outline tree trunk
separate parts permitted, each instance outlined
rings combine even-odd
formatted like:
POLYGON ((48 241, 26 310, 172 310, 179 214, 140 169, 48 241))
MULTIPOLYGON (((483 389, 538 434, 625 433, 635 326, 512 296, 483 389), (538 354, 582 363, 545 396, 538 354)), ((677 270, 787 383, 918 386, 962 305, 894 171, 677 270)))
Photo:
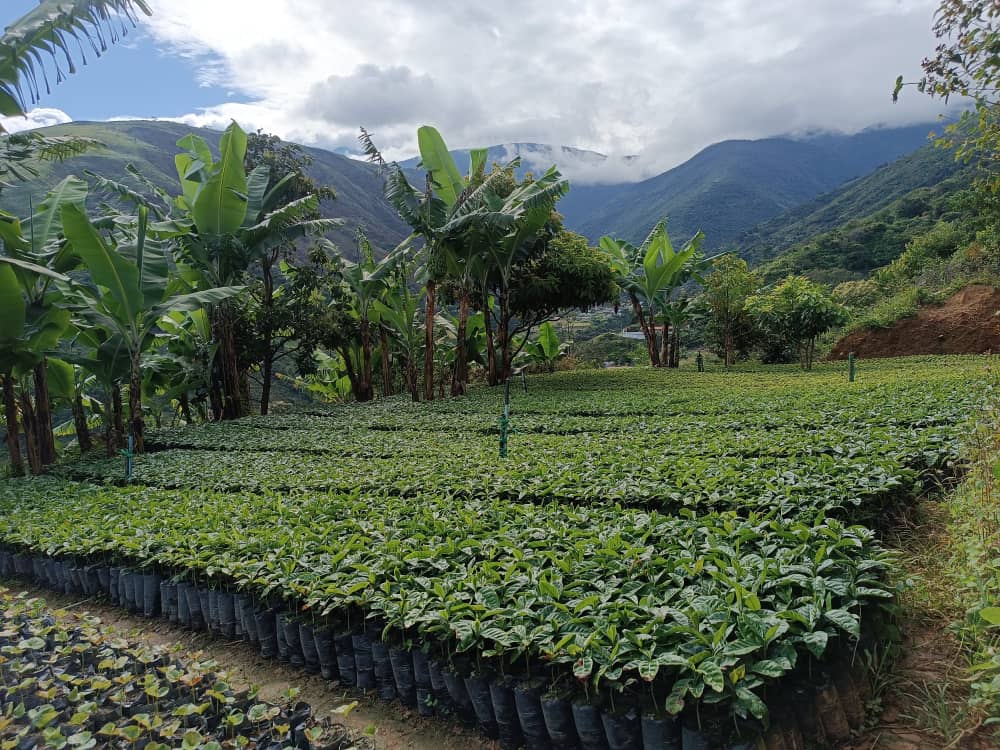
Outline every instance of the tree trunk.
POLYGON ((125 434, 122 404, 122 395, 120 383, 115 383, 113 390, 112 398, 114 442, 116 451, 125 447, 125 434))
POLYGON ((221 373, 217 363, 213 366, 213 370, 209 390, 209 399, 212 416, 212 421, 218 422, 223 419, 223 398, 221 388, 221 373))
POLYGON ((412 355, 408 356, 406 364, 406 374, 407 386, 413 402, 420 402, 420 393, 419 384, 417 376, 417 368, 415 359, 412 355))
POLYGON ((114 456, 117 449, 117 441, 115 437, 113 410, 112 401, 114 397, 114 389, 113 387, 105 391, 104 427, 105 431, 106 456, 110 458, 114 456))
POLYGON ((188 425, 193 424, 190 408, 190 401, 187 392, 181 394, 179 400, 179 404, 182 417, 188 425))
POLYGON ((424 398, 429 401, 434 399, 434 325, 436 298, 436 282, 428 281, 426 287, 425 312, 425 341, 424 364, 424 398))
POLYGON ((507 294, 503 293, 500 298, 500 320, 497 333, 500 340, 500 347, 501 353, 498 376, 498 383, 506 382, 509 378, 511 373, 512 353, 512 344, 510 330, 511 313, 509 307, 509 300, 507 294))
POLYGON ((670 337, 670 322, 665 320, 662 325, 662 330, 661 332, 662 338, 660 346, 660 360, 661 366, 668 366, 671 360, 670 337))
POLYGON ((633 306, 634 313, 643 334, 651 366, 656 367, 660 366, 660 359, 656 344, 656 338, 655 327, 650 331, 650 326, 647 322, 642 306, 638 299, 634 294, 630 293, 629 295, 633 306))
POLYGON ((47 380, 47 360, 43 357, 42 361, 34 367, 34 373, 36 433, 40 457, 43 467, 55 463, 56 455, 55 443, 52 425, 51 405, 47 380))
POLYGON ((133 440, 133 451, 138 454, 144 452, 144 424, 141 400, 141 366, 140 355, 137 350, 132 356, 129 390, 129 409, 130 429, 133 440))
POLYGON ((362 352, 361 373, 360 378, 361 382, 361 386, 358 398, 359 401, 371 401, 373 397, 372 345, 370 327, 370 323, 367 318, 363 317, 360 322, 361 344, 362 352))
POLYGON ((3 375, 3 390, 7 435, 7 444, 11 468, 12 476, 24 476, 24 464, 20 447, 19 428, 13 373, 8 372, 3 375))
POLYGON ((265 257, 262 265, 263 287, 262 305, 265 309, 265 315, 267 322, 267 326, 263 334, 265 340, 264 353, 261 364, 262 387, 259 405, 261 415, 268 415, 274 355, 273 338, 273 276, 272 270, 277 250, 265 257))
POLYGON ((220 366, 220 379, 222 402, 222 420, 238 419, 244 415, 243 394, 238 366, 231 302, 225 301, 218 304, 213 315, 213 324, 216 340, 219 345, 217 355, 220 366))
POLYGON ((380 325, 380 345, 381 367, 383 386, 383 396, 388 397, 393 394, 392 371, 392 363, 390 351, 388 332, 385 327, 380 325))
POLYGON ((92 443, 82 399, 82 394, 76 390, 72 404, 72 411, 74 422, 74 426, 81 455, 85 454, 92 449, 92 443))
POLYGON ((269 345, 262 361, 262 387, 260 401, 260 414, 267 416, 269 408, 269 402, 272 382, 272 371, 273 365, 272 358, 273 354, 269 345))
POLYGON ((492 321, 492 311, 487 304, 483 311, 486 337, 487 359, 487 381, 489 385, 494 386, 498 384, 497 371, 496 351, 492 321))
POLYGON ((669 363, 669 367, 674 369, 679 368, 680 350, 679 326, 675 325, 672 330, 671 335, 669 363))
POLYGON ((724 333, 724 363, 727 368, 734 364, 734 345, 731 325, 726 325, 724 333))
POLYGON ((451 386, 451 393, 452 397, 466 395, 468 380, 468 362, 466 341, 469 310, 469 294, 463 289, 460 294, 458 325, 456 335, 456 341, 455 364, 451 386))
POLYGON ((41 474, 42 469, 40 449, 38 440, 36 415, 29 395, 26 390, 22 390, 20 396, 22 420, 24 429, 26 449, 30 471, 35 475, 41 474))

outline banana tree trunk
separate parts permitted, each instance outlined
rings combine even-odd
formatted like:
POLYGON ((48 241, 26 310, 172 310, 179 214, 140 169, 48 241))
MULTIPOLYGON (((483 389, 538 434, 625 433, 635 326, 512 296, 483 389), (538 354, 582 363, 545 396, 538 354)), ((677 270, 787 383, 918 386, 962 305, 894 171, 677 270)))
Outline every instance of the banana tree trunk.
POLYGON ((209 391, 209 398, 212 417, 212 421, 218 422, 222 420, 224 410, 223 405, 224 401, 221 389, 221 371, 217 364, 213 368, 209 391))
POLYGON ((3 391, 7 436, 7 443, 12 475, 17 476, 24 476, 24 465, 20 445, 20 429, 18 419, 18 413, 13 376, 11 372, 3 374, 3 391))
POLYGON ((420 402, 420 391, 417 373, 417 367, 414 354, 411 352, 407 359, 406 366, 406 375, 407 387, 410 393, 413 402, 420 402))
POLYGON ((393 394, 392 373, 392 363, 389 344, 388 332, 384 326, 380 326, 380 350, 381 366, 382 386, 383 396, 388 397, 393 394))
POLYGON ((264 342, 264 351, 261 363, 262 386, 259 404, 260 415, 267 415, 269 410, 269 403, 273 370, 273 362, 275 354, 273 342, 273 317, 274 295, 273 264, 277 258, 277 251, 274 251, 266 256, 262 264, 263 287, 262 306, 266 311, 267 329, 263 332, 264 342))
POLYGON ((20 393, 20 401, 22 420, 25 436, 26 451, 30 470, 32 474, 37 475, 42 472, 42 466, 40 448, 38 440, 37 421, 35 411, 30 396, 27 391, 22 389, 20 393))
POLYGON ((662 366, 667 366, 671 363, 670 336, 670 326, 669 322, 665 320, 662 325, 660 348, 660 362, 662 366))
POLYGON ((428 281, 426 287, 425 312, 425 340, 424 363, 424 399, 429 401, 434 399, 434 374, 435 370, 434 353, 434 326, 436 299, 436 282, 428 281))
POLYGON ((674 324, 671 336, 671 342, 669 366, 672 368, 679 368, 680 352, 680 327, 674 324))
POLYGON ((660 367, 660 359, 656 344, 656 335, 655 328, 652 327, 652 323, 648 323, 642 305, 639 300, 634 294, 630 293, 629 296, 633 307, 633 311, 644 337, 651 366, 656 367, 660 367))
POLYGON ((129 389, 129 414, 131 434, 133 438, 133 449, 135 453, 144 453, 144 423, 141 400, 141 365, 139 352, 135 351, 132 356, 129 389))
POLYGON ((185 392, 180 395, 179 402, 180 411, 182 417, 188 425, 193 424, 189 397, 187 392, 185 392))
POLYGON ((43 357, 42 361, 36 365, 33 372, 35 393, 35 412, 37 431, 37 438, 41 462, 44 467, 55 462, 56 456, 55 442, 52 425, 51 405, 47 380, 47 360, 43 357))
POLYGON ((222 403, 222 420, 239 419, 245 412, 236 349, 232 307, 228 300, 218 304, 213 313, 213 326, 215 330, 215 337, 219 345, 217 356, 219 360, 220 380, 222 403))
POLYGON ((372 339, 371 338, 370 323, 367 318, 362 317, 360 324, 362 354, 361 371, 361 386, 358 397, 358 401, 371 401, 373 397, 372 339))
POLYGON ((121 385, 116 382, 113 389, 112 398, 113 430, 114 442, 115 450, 119 450, 125 447, 125 433, 122 402, 122 396, 121 385))
POLYGON ((268 414, 273 372, 273 359, 270 347, 268 347, 261 364, 262 383, 260 401, 260 414, 265 416, 268 414))
POLYGON ((510 332, 511 315, 508 296, 506 292, 500 294, 500 319, 497 332, 500 343, 500 358, 497 382, 502 383, 510 378, 513 354, 512 349, 512 342, 510 332))
POLYGON ((483 309, 486 339, 487 361, 487 381, 489 385, 494 386, 498 384, 497 375, 497 368, 496 351, 492 321, 492 312, 488 305, 483 309))
POLYGON ((72 403, 72 413, 74 421, 74 426, 81 455, 89 452, 92 448, 92 442, 84 408, 82 398, 82 394, 77 390, 74 395, 72 403))
POLYGON ((462 289, 459 300, 459 314, 456 338, 455 364, 451 386, 451 396, 464 396, 467 390, 468 374, 467 348, 466 344, 469 310, 469 294, 462 289))

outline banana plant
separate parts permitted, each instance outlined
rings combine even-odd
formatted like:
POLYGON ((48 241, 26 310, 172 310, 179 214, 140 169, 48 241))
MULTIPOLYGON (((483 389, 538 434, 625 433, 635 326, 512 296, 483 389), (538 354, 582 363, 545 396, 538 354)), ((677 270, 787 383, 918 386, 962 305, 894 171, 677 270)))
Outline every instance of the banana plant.
MULTIPOLYGON (((464 235, 482 222, 510 221, 502 217, 490 215, 484 201, 496 176, 484 177, 487 149, 470 150, 470 168, 467 175, 462 175, 439 132, 434 127, 424 125, 417 130, 421 169, 426 171, 426 183, 422 190, 412 186, 398 164, 386 162, 366 131, 362 130, 360 140, 365 152, 385 175, 384 196, 424 244, 421 253, 422 264, 418 278, 425 286, 424 335, 424 398, 430 401, 434 396, 435 350, 435 331, 438 285, 449 276, 467 282, 469 263, 476 250, 470 247, 464 235)), ((469 312, 469 283, 458 283, 459 327, 464 325, 469 312)), ((464 391, 464 386, 456 381, 455 389, 464 391)), ((516 160, 507 165, 510 169, 517 164, 516 160)), ((464 341, 466 337, 458 336, 458 342, 464 341)))
POLYGON ((560 342, 554 326, 551 321, 546 321, 539 327, 537 339, 526 343, 520 356, 524 363, 545 368, 549 373, 554 372, 556 362, 566 354, 570 347, 570 342, 560 342))
POLYGON ((377 299, 372 302, 372 308, 378 316, 382 326, 388 330, 402 353, 404 361, 404 378, 412 400, 416 402, 420 400, 420 392, 417 374, 417 360, 420 355, 421 345, 421 333, 417 316, 418 296, 412 293, 406 283, 405 276, 400 278, 381 299, 377 299))
MULTIPOLYGON (((278 247, 285 246, 301 238, 321 235, 342 224, 341 220, 312 218, 318 209, 319 197, 314 193, 286 203, 282 202, 294 174, 284 175, 272 185, 269 167, 261 165, 246 173, 247 134, 234 121, 220 138, 218 160, 202 137, 188 135, 177 144, 184 150, 174 158, 182 193, 167 204, 164 219, 151 226, 151 233, 163 239, 176 238, 180 251, 179 256, 200 288, 222 288, 240 284, 253 263, 261 259, 278 247)), ((219 345, 218 355, 223 404, 221 417, 226 419, 243 416, 248 406, 243 401, 236 341, 234 310, 228 301, 210 308, 214 333, 219 345)))
POLYGON ((130 365, 129 409, 130 429, 136 452, 142 452, 144 425, 141 403, 142 368, 141 357, 152 341, 160 320, 170 312, 197 310, 233 297, 243 291, 243 287, 232 286, 193 291, 183 280, 169 275, 168 252, 163 244, 148 239, 148 208, 141 206, 137 217, 116 217, 113 230, 106 236, 92 223, 82 207, 71 204, 63 207, 62 220, 68 247, 81 259, 90 276, 89 283, 73 284, 66 293, 78 326, 102 328, 120 341, 128 353, 130 365))
POLYGON ((203 418, 205 400, 210 397, 212 368, 219 345, 213 341, 208 312, 204 309, 190 311, 173 311, 161 318, 155 346, 158 352, 148 358, 150 369, 155 375, 155 380, 165 397, 176 401, 181 416, 188 425, 194 423, 191 407, 195 404, 203 418))
MULTIPOLYGON (((494 385, 510 378, 515 351, 512 326, 515 317, 512 308, 513 275, 518 265, 541 243, 545 242, 551 235, 554 206, 569 191, 569 183, 553 165, 540 178, 527 178, 513 185, 511 190, 491 191, 485 198, 486 218, 482 223, 491 238, 485 244, 487 256, 486 271, 483 277, 484 299, 490 300, 486 289, 490 286, 497 303, 496 333, 499 341, 500 362, 490 361, 489 382, 494 385)), ((486 317, 490 353, 495 351, 492 342, 491 309, 486 317)))
MULTIPOLYGON (((46 353, 55 347, 69 325, 69 315, 59 304, 60 293, 53 281, 69 281, 65 274, 76 265, 60 245, 61 222, 58 217, 62 205, 82 200, 78 179, 68 177, 49 193, 37 212, 28 221, 28 237, 19 219, 0 212, 0 240, 3 244, 3 280, 5 300, 10 310, 21 308, 21 314, 8 313, 0 318, 0 336, 3 362, 0 367, 12 395, 16 377, 30 375, 34 382, 34 402, 25 388, 21 390, 21 405, 29 462, 34 473, 55 460, 55 449, 48 384, 46 353)), ((19 452, 11 454, 16 473, 23 469, 19 452)), ((17 432, 16 415, 8 408, 6 416, 17 432)))
POLYGON ((627 242, 606 236, 601 239, 599 247, 608 259, 618 284, 629 297, 638 324, 643 333, 651 365, 656 367, 665 365, 657 343, 656 316, 663 314, 673 291, 690 278, 694 270, 693 265, 700 261, 699 251, 705 235, 700 231, 679 250, 675 250, 668 234, 665 220, 661 220, 654 227, 639 248, 627 242))
POLYGON ((379 312, 372 306, 388 291, 395 269, 404 256, 394 252, 381 261, 375 261, 372 247, 362 229, 357 231, 357 239, 360 263, 353 263, 345 258, 340 257, 340 271, 349 304, 349 313, 358 322, 360 365, 354 375, 356 379, 355 392, 358 401, 369 401, 374 397, 372 363, 373 338, 372 325, 379 312))

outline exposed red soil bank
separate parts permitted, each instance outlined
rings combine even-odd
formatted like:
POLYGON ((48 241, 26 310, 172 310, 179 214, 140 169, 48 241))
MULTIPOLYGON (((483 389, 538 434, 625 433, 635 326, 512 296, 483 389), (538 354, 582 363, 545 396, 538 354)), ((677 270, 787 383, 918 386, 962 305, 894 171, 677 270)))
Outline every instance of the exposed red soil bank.
POLYGON ((891 328, 854 331, 838 341, 827 358, 832 359, 845 359, 852 350, 859 358, 870 358, 933 354, 973 354, 989 352, 1000 352, 1000 289, 985 285, 970 285, 955 294, 940 305, 921 308, 916 316, 898 321, 891 328))

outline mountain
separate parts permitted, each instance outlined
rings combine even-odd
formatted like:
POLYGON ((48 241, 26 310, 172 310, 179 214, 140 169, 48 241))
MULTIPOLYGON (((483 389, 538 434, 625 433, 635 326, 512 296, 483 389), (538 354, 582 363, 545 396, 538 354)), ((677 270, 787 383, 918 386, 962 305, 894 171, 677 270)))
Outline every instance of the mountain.
MULTIPOLYGON (((489 161, 505 162, 517 154, 522 160, 520 171, 542 172, 555 162, 574 185, 558 206, 567 227, 596 240, 608 233, 639 242, 659 218, 668 216, 672 233, 682 239, 704 228, 708 249, 736 248, 756 262, 765 261, 809 237, 884 206, 917 186, 935 184, 956 169, 948 154, 923 148, 930 125, 905 128, 867 130, 854 135, 813 134, 806 137, 722 142, 709 147, 678 167, 646 180, 634 181, 642 166, 638 157, 613 158, 591 151, 533 143, 515 143, 490 147, 489 161), (621 181, 595 185, 596 179, 616 179, 621 181), (876 169, 872 175, 848 183, 853 178, 876 169)), ((86 169, 139 187, 123 168, 130 162, 152 181, 173 193, 179 192, 173 161, 179 138, 194 131, 216 148, 220 133, 165 121, 123 121, 102 123, 79 122, 43 129, 47 134, 88 136, 102 142, 105 147, 63 163, 41 163, 39 178, 3 192, 3 209, 26 216, 30 200, 37 203, 46 189, 69 173, 82 175, 86 169)), ((371 165, 324 149, 303 148, 313 160, 309 172, 317 182, 334 187, 338 199, 323 205, 323 215, 345 219, 345 225, 330 236, 350 256, 357 227, 363 226, 376 247, 387 250, 395 246, 408 230, 382 196, 381 180, 371 165)), ((417 158, 401 162, 418 184, 422 184, 417 158)), ((455 151, 459 169, 468 169, 468 151, 455 151)))
POLYGON ((638 243, 658 220, 668 216, 670 230, 677 238, 687 238, 700 229, 706 232, 706 248, 727 248, 752 228, 925 145, 930 128, 929 124, 908 127, 871 129, 853 135, 823 134, 799 138, 775 138, 721 142, 708 147, 681 165, 649 179, 626 185, 576 185, 559 205, 567 226, 595 241, 607 233, 638 243))
MULTIPOLYGON (((36 204, 48 188, 70 173, 82 176, 88 170, 142 189, 123 169, 130 162, 152 182, 174 194, 180 191, 173 158, 180 151, 175 142, 192 131, 202 137, 216 150, 221 132, 164 121, 120 121, 98 123, 78 122, 41 129, 46 135, 69 135, 90 137, 100 141, 104 147, 61 163, 43 163, 39 165, 40 176, 30 182, 5 190, 0 198, 3 209, 21 216, 28 214, 29 199, 36 204)), ((377 248, 389 250, 407 235, 409 230, 382 196, 382 181, 370 164, 322 149, 302 147, 313 160, 307 172, 319 183, 333 187, 338 197, 322 205, 323 216, 344 219, 344 226, 328 235, 350 257, 355 245, 355 232, 360 225, 377 248)))
POLYGON ((919 188, 941 188, 946 192, 969 181, 970 169, 957 162, 953 152, 935 147, 929 144, 844 185, 809 201, 751 229, 735 241, 741 255, 753 263, 761 263, 778 257, 811 238, 876 213, 919 188))
MULTIPOLYGON (((520 180, 528 172, 540 174, 556 164, 561 173, 569 179, 576 190, 578 186, 606 183, 620 187, 624 183, 634 182, 639 176, 640 162, 637 156, 612 157, 593 151, 564 146, 525 142, 517 142, 487 147, 487 168, 494 162, 504 164, 516 157, 520 158, 521 164, 514 172, 520 180)), ((450 152, 459 170, 465 175, 468 171, 470 161, 469 149, 457 149, 450 152)), ((402 168, 416 174, 420 161, 419 156, 398 162, 402 168)))
POLYGON ((832 284, 861 278, 898 258, 912 240, 926 234, 941 222, 967 223, 977 210, 969 203, 967 190, 974 177, 974 168, 956 163, 953 153, 926 147, 812 202, 756 229, 747 236, 754 241, 742 250, 753 261, 765 261, 757 267, 766 280, 774 280, 791 273, 807 275, 816 280, 832 284))

